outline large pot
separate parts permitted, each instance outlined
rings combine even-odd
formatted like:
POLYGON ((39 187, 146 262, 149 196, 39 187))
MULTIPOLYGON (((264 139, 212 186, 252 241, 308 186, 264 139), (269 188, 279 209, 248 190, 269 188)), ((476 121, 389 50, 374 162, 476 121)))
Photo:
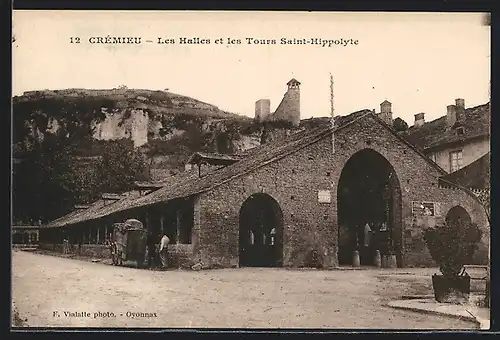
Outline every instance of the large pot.
POLYGON ((466 274, 462 276, 452 277, 446 277, 442 275, 435 274, 432 276, 432 280, 435 298, 437 302, 444 303, 463 304, 469 302, 470 290, 470 276, 466 274))

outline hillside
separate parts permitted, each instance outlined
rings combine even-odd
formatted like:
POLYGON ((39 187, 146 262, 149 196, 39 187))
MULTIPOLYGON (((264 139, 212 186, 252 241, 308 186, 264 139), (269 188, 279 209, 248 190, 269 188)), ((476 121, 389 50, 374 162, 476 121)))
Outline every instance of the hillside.
POLYGON ((124 192, 132 189, 135 181, 164 182, 185 170, 186 161, 195 152, 243 155, 255 147, 298 131, 330 124, 329 117, 303 120, 298 128, 287 122, 275 121, 260 123, 251 118, 220 110, 217 106, 171 92, 121 88, 108 90, 94 90, 78 89, 31 91, 13 98, 13 152, 14 156, 13 197, 14 219, 20 223, 35 223, 34 221, 50 221, 73 210, 75 204, 87 204, 99 198, 105 192, 124 192))
POLYGON ((221 110, 215 105, 167 91, 156 91, 121 87, 116 89, 98 90, 78 89, 30 91, 13 98, 14 157, 22 157, 28 155, 35 141, 41 141, 49 135, 65 135, 78 148, 73 155, 82 160, 100 156, 108 141, 131 141, 133 145, 147 156, 151 167, 152 180, 160 180, 171 173, 181 171, 187 158, 194 152, 240 153, 286 134, 291 127, 274 122, 263 125, 248 117, 221 110))

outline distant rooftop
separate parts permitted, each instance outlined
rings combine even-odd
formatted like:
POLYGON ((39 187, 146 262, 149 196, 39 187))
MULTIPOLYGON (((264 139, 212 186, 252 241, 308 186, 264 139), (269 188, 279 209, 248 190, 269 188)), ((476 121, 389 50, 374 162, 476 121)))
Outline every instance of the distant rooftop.
POLYGON ((460 127, 463 127, 463 134, 458 134, 456 130, 447 127, 447 116, 445 115, 435 120, 425 123, 421 127, 411 126, 403 135, 403 137, 419 148, 425 150, 437 148, 453 143, 481 137, 489 137, 490 133, 490 110, 489 103, 465 109, 464 119, 458 123, 460 127))

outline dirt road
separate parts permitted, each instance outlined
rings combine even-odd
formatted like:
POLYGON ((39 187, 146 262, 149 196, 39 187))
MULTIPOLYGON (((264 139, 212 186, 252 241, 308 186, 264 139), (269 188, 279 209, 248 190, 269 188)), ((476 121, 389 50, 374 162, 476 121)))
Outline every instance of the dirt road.
POLYGON ((434 270, 417 269, 413 270, 371 270, 327 271, 247 268, 204 271, 171 271, 161 272, 126 268, 18 251, 13 251, 13 301, 21 319, 30 327, 106 327, 221 328, 357 328, 412 329, 475 329, 475 324, 449 318, 396 310, 383 306, 386 302, 406 294, 428 294, 430 290, 430 275, 434 270))

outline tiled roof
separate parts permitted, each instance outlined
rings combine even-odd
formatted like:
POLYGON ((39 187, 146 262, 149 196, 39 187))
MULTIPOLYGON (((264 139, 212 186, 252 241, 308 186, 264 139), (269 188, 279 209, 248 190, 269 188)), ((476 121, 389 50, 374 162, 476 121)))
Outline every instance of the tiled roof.
POLYGON ((31 230, 35 230, 40 228, 40 226, 36 225, 14 225, 13 224, 12 229, 22 229, 31 230))
MULTIPOLYGON (((134 201, 138 200, 141 196, 141 192, 138 190, 132 190, 134 191, 127 192, 121 195, 121 199, 111 202, 103 200, 99 200, 91 204, 89 208, 85 209, 78 209, 45 225, 46 228, 61 227, 67 225, 79 223, 85 221, 99 218, 121 211, 125 210, 132 205, 134 201)), ((170 187, 189 179, 197 178, 196 174, 188 172, 183 172, 175 176, 171 176, 168 180, 165 180, 160 183, 155 183, 157 189, 163 187, 170 187)))
POLYGON ((490 182, 490 161, 491 153, 489 152, 472 163, 461 169, 443 177, 443 179, 453 182, 457 183, 465 187, 472 189, 486 189, 490 182))
POLYGON ((426 123, 419 127, 411 126, 402 136, 407 140, 419 148, 424 150, 434 148, 439 148, 440 146, 485 136, 490 135, 490 113, 489 104, 482 105, 465 109, 465 113, 463 121, 456 125, 464 126, 464 135, 458 135, 456 129, 447 129, 447 117, 444 116, 432 121, 426 123))
POLYGON ((288 81, 287 85, 294 83, 302 84, 300 82, 294 78, 292 78, 292 79, 288 81))
MULTIPOLYGON (((102 199, 94 202, 86 209, 76 209, 68 214, 61 217, 48 223, 43 227, 56 227, 63 226, 67 224, 71 224, 80 219, 87 219, 92 216, 92 214, 96 212, 103 207, 106 203, 106 201, 102 199)), ((114 204, 113 202, 108 204, 114 204)))
POLYGON ((152 189, 157 188, 161 188, 164 184, 161 182, 150 182, 140 181, 136 181, 135 180, 134 185, 137 189, 147 189, 151 188, 152 189))
MULTIPOLYGON (((207 191, 272 162, 309 145, 325 137, 332 132, 330 125, 319 124, 322 125, 315 128, 302 130, 276 142, 259 146, 248 151, 245 157, 233 164, 210 172, 200 178, 194 172, 186 172, 174 177, 161 188, 143 196, 136 194, 120 200, 101 208, 96 211, 87 209, 79 214, 72 213, 49 224, 48 227, 59 227, 69 224, 73 224, 93 219, 97 219, 117 212, 155 204, 164 202, 179 198, 187 197, 207 191)), ((336 120, 335 131, 343 128, 354 121, 368 115, 373 115, 371 110, 362 110, 346 116, 339 116, 336 120)), ((408 142, 403 139, 400 139, 408 145, 444 174, 445 172, 408 142)), ((396 137, 401 138, 380 119, 376 118, 378 122, 392 132, 396 137)))

